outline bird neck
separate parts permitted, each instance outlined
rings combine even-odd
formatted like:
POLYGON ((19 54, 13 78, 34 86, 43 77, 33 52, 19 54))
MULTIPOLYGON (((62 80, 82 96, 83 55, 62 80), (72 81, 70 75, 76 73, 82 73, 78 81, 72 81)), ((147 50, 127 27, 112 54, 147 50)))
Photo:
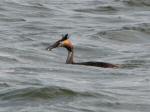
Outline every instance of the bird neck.
POLYGON ((74 52, 73 48, 70 50, 68 50, 68 54, 66 62, 66 64, 73 64, 74 62, 73 58, 74 54, 74 52))

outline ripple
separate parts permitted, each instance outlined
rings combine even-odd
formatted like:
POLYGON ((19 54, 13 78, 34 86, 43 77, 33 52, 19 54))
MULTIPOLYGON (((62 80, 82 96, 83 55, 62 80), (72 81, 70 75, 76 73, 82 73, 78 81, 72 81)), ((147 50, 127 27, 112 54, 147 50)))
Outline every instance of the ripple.
POLYGON ((2 88, 5 87, 3 88, 9 87, 11 86, 7 83, 0 83, 0 88, 2 88))
POLYGON ((5 17, 0 17, 0 21, 3 22, 1 21, 6 22, 23 22, 27 20, 21 18, 17 18, 5 17))
POLYGON ((12 1, 5 1, 5 5, 16 9, 17 8, 28 10, 39 10, 42 11, 40 10, 47 11, 51 10, 42 4, 40 3, 29 3, 25 2, 25 4, 22 2, 15 2, 14 0, 12 1))
POLYGON ((150 6, 150 1, 148 0, 123 0, 123 2, 131 6, 150 6))
POLYGON ((149 23, 143 23, 141 24, 129 26, 125 26, 119 29, 110 30, 104 31, 102 31, 96 34, 104 38, 110 39, 114 41, 124 42, 129 43, 148 43, 150 42, 149 35, 150 27, 149 23))
POLYGON ((148 33, 149 35, 150 31, 150 23, 141 23, 143 24, 139 24, 132 26, 125 26, 121 29, 126 30, 132 30, 139 31, 144 33, 148 33))
POLYGON ((91 8, 79 9, 75 9, 74 11, 78 12, 91 13, 95 13, 106 12, 104 13, 110 12, 114 13, 118 11, 118 8, 111 6, 99 6, 95 8, 91 8))
POLYGON ((45 29, 41 27, 36 25, 31 24, 28 24, 20 26, 20 28, 26 29, 26 30, 39 31, 43 30, 45 29))
POLYGON ((12 62, 10 63, 15 62, 13 63, 18 62, 19 62, 19 60, 15 58, 11 57, 0 56, 0 60, 4 62, 10 62, 8 63, 12 62))
POLYGON ((48 99, 49 100, 53 98, 69 97, 80 96, 85 96, 89 97, 94 95, 92 95, 93 93, 82 92, 78 92, 65 88, 56 86, 52 86, 50 87, 40 87, 42 88, 35 87, 31 87, 19 89, 8 90, 2 93, 1 91, 0 98, 2 100, 17 100, 21 99, 20 100, 24 99, 28 100, 27 99, 29 100, 36 99, 46 99, 44 100, 48 99))
POLYGON ((149 75, 150 71, 150 43, 150 21, 149 11, 150 1, 148 0, 1 0, 0 3, 0 44, 0 89, 0 111, 22 112, 35 111, 48 112, 52 110, 55 112, 69 112, 67 111, 76 112, 107 112, 111 111, 116 112, 125 111, 136 112, 134 111, 148 112, 150 101, 149 88, 150 79, 149 75), (120 64, 124 67, 115 69, 104 69, 104 68, 80 66, 64 64, 67 53, 64 49, 56 49, 51 52, 46 51, 45 48, 57 40, 63 32, 71 34, 71 39, 75 46, 75 61, 79 62, 90 61, 101 61, 120 64))

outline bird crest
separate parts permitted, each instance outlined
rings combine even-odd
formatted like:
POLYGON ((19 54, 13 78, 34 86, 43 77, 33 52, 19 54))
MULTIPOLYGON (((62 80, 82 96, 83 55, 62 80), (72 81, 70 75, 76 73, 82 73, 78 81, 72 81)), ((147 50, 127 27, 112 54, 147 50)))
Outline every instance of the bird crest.
POLYGON ((65 41, 65 40, 69 39, 69 35, 67 34, 63 35, 62 34, 62 38, 61 41, 65 41))

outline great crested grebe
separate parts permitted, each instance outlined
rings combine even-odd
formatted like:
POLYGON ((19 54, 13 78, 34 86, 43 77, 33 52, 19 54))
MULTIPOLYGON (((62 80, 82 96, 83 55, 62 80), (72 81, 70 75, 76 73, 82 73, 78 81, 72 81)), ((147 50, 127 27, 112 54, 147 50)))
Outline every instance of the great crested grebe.
POLYGON ((68 53, 67 60, 66 59, 66 64, 73 64, 80 65, 93 66, 97 67, 110 68, 118 68, 119 66, 119 65, 103 62, 97 62, 93 61, 85 62, 74 62, 73 58, 74 54, 74 48, 72 43, 69 39, 68 34, 65 35, 61 37, 63 38, 57 41, 52 45, 51 45, 47 48, 46 49, 50 51, 55 48, 59 47, 63 47, 67 49, 68 53))

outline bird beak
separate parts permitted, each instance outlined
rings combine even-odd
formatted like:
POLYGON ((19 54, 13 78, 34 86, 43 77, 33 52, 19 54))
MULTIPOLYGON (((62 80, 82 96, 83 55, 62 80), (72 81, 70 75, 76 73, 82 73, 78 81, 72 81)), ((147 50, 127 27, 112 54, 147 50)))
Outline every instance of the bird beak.
POLYGON ((49 51, 50 51, 55 48, 60 47, 60 41, 55 42, 52 46, 51 44, 50 46, 45 49, 49 51))
POLYGON ((50 51, 54 48, 51 46, 50 46, 45 49, 49 51, 50 51))
POLYGON ((50 51, 55 48, 62 47, 63 47, 63 42, 58 41, 56 42, 52 45, 50 45, 50 46, 45 49, 49 51, 50 51))
POLYGON ((68 34, 66 34, 66 35, 61 37, 63 38, 57 41, 53 44, 46 48, 46 50, 50 51, 55 48, 60 47, 64 47, 64 41, 68 39, 68 34))

